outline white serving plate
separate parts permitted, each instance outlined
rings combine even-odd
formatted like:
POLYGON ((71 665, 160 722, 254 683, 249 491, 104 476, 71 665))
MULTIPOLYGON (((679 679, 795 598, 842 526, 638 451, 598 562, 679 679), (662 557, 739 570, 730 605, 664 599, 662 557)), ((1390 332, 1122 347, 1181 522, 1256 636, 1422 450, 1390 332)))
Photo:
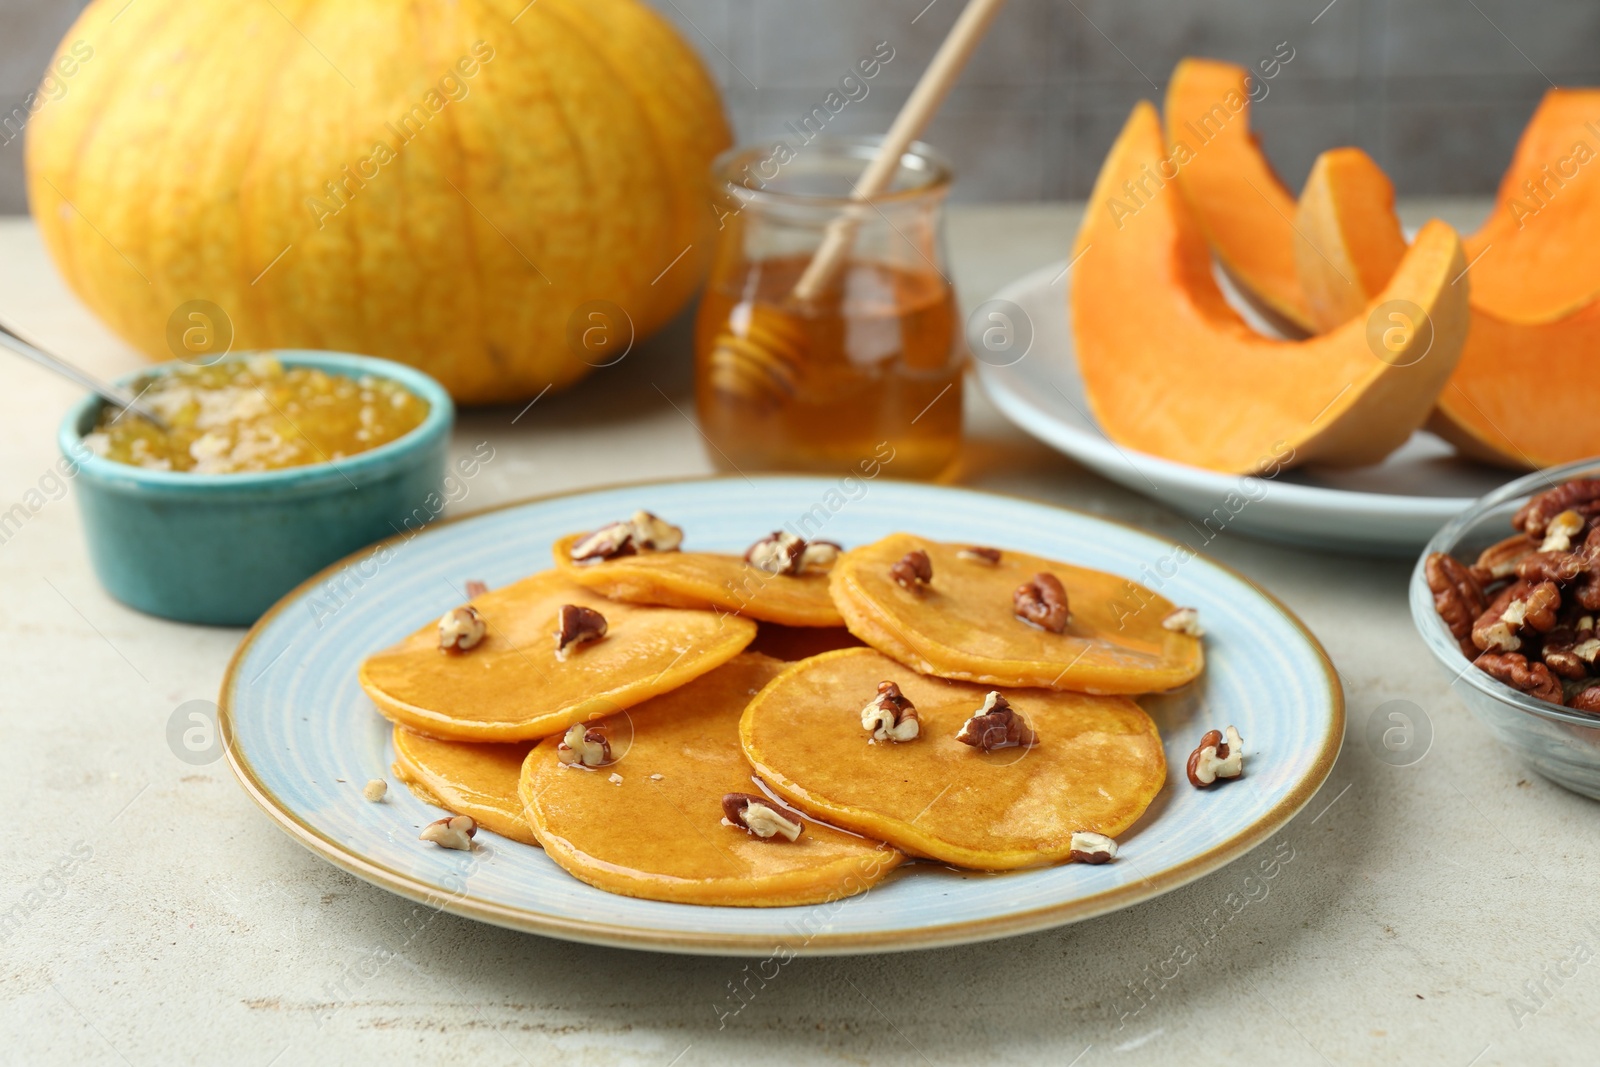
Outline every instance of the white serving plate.
MULTIPOLYGON (((998 365, 975 346, 977 373, 983 388, 1002 413, 1018 426, 1105 477, 1201 521, 1223 507, 1228 529, 1291 544, 1387 555, 1414 555, 1445 522, 1512 477, 1507 472, 1458 458, 1444 440, 1421 430, 1381 464, 1357 470, 1310 466, 1290 470, 1269 481, 1250 480, 1241 494, 1241 477, 1209 471, 1123 448, 1108 439, 1092 418, 1077 365, 1067 309, 1070 274, 1064 262, 1028 274, 997 293, 993 300, 1009 302, 1022 312, 1033 338, 1020 359, 1012 350, 998 365)), ((1230 302, 1260 331, 1274 333, 1218 273, 1230 302)))

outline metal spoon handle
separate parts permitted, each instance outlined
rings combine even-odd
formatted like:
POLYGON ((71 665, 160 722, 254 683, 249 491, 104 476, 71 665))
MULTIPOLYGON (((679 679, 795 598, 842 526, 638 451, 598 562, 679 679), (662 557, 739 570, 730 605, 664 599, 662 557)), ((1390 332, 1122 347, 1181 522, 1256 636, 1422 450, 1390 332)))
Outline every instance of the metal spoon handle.
POLYGON ((120 387, 100 379, 72 363, 39 349, 21 338, 4 325, 0 323, 0 345, 53 371, 76 384, 97 394, 109 402, 148 420, 164 431, 168 428, 160 418, 134 396, 120 387))

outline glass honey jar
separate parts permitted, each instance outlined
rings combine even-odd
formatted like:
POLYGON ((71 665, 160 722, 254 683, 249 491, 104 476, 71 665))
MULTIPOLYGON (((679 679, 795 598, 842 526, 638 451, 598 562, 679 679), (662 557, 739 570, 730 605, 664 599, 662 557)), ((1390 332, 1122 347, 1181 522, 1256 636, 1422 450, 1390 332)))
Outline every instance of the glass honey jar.
POLYGON ((962 377, 967 355, 944 250, 943 207, 951 183, 951 168, 933 150, 919 143, 905 153, 888 191, 866 204, 850 200, 851 189, 877 149, 873 138, 819 137, 806 144, 734 148, 713 165, 714 206, 719 220, 718 247, 696 325, 696 395, 699 418, 714 463, 722 469, 856 473, 871 464, 893 477, 932 478, 951 467, 959 450, 962 424, 962 377), (817 274, 819 248, 830 240, 847 244, 833 269, 817 274))

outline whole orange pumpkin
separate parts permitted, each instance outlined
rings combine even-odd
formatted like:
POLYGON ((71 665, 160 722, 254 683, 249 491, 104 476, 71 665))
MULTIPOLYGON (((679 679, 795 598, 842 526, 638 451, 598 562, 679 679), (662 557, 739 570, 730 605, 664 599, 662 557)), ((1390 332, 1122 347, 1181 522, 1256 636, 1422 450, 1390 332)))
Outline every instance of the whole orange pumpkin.
POLYGON ((400 359, 435 375, 462 402, 511 401, 567 384, 616 356, 631 327, 596 301, 620 307, 639 337, 667 322, 694 292, 710 255, 714 216, 703 192, 708 163, 730 140, 718 92, 695 54, 668 24, 636 0, 274 0, 95 0, 64 39, 27 126, 27 172, 32 209, 50 253, 74 290, 111 328, 153 358, 171 359, 178 339, 225 335, 209 304, 231 319, 233 348, 310 346, 400 359))

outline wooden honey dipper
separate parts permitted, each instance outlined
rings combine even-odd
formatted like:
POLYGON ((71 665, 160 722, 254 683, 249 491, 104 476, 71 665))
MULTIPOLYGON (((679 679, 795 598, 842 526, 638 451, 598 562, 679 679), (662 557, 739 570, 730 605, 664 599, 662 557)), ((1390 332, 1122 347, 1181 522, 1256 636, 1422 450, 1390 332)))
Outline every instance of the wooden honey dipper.
MULTIPOLYGON (((815 254, 781 307, 752 302, 742 328, 723 328, 708 358, 708 371, 713 388, 747 402, 771 407, 794 393, 806 362, 808 337, 800 312, 824 293, 848 258, 861 222, 862 208, 852 207, 831 221, 815 254)), ((880 144, 876 154, 852 189, 851 201, 864 204, 887 190, 905 153, 931 120, 1002 6, 1005 0, 969 0, 880 144)))

